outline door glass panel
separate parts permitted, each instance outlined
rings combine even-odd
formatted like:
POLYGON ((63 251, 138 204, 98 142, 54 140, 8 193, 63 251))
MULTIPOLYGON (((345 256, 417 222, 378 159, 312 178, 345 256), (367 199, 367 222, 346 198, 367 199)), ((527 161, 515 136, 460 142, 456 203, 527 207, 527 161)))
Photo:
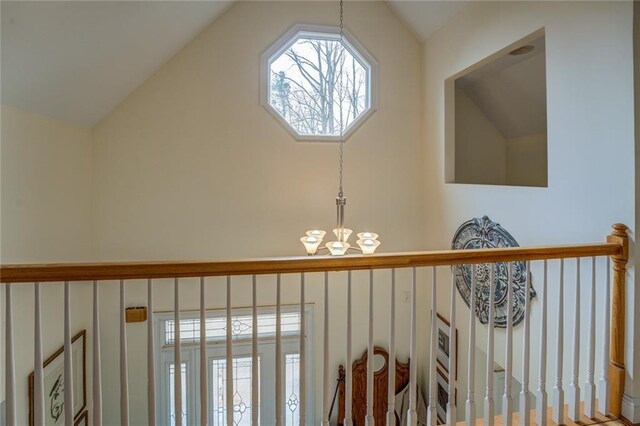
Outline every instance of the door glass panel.
MULTIPOLYGON (((243 426, 250 426, 252 415, 251 397, 252 393, 252 357, 238 357, 233 359, 233 421, 234 425, 243 426)), ((227 420, 226 400, 227 396, 226 391, 226 367, 227 369, 226 359, 214 359, 211 364, 212 368, 212 382, 213 387, 211 404, 212 410, 212 420, 214 426, 225 426, 227 420)), ((257 362, 260 363, 260 357, 257 362)), ((260 379, 258 376, 258 383, 260 379)))
POLYGON ((299 354, 287 354, 285 357, 285 402, 286 406, 285 413, 285 425, 297 426, 299 425, 300 403, 299 395, 300 383, 300 359, 299 354))
MULTIPOLYGON (((175 364, 171 363, 168 367, 169 379, 169 422, 170 426, 174 426, 176 422, 175 423, 176 414, 174 385, 175 381, 175 364)), ((188 424, 187 411, 187 370, 186 363, 181 363, 181 381, 182 417, 182 424, 184 425, 188 424)))

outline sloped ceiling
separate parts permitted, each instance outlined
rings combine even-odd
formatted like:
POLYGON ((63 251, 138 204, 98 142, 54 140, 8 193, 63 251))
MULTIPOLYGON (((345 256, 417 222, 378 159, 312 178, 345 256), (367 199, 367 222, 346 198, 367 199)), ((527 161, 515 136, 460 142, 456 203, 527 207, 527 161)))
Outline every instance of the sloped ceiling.
POLYGON ((462 89, 496 127, 506 139, 512 139, 530 135, 546 133, 546 80, 545 37, 530 43, 534 48, 532 52, 519 56, 506 55, 456 80, 456 87, 462 89))
POLYGON ((390 7, 412 30, 421 41, 425 41, 428 37, 464 7, 469 2, 456 0, 436 1, 425 0, 419 1, 397 0, 387 0, 390 7))
POLYGON ((193 2, 189 1, 98 1, 94 2, 56 1, 1 1, 1 101, 3 105, 10 105, 85 127, 94 125, 224 11, 232 3, 228 1, 193 2))
MULTIPOLYGON (((1 103, 35 112, 84 127, 91 127, 97 123, 191 40, 225 11, 233 1, 69 1, 4 1, 0 2, 1 24, 1 103)), ((410 1, 390 0, 390 7, 420 39, 424 39, 440 27, 465 4, 459 1, 410 1)))

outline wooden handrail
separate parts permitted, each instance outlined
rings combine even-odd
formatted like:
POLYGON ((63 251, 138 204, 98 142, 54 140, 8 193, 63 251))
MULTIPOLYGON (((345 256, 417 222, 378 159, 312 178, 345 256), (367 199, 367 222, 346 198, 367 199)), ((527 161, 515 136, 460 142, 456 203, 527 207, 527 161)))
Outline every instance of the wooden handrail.
POLYGON ((523 247, 463 250, 449 250, 335 257, 328 256, 265 258, 211 261, 148 262, 45 264, 0 265, 0 283, 19 283, 137 279, 163 278, 206 277, 216 276, 280 274, 312 272, 378 269, 404 268, 417 267, 532 260, 601 256, 621 257, 625 249, 618 241, 603 243, 533 247, 523 247))

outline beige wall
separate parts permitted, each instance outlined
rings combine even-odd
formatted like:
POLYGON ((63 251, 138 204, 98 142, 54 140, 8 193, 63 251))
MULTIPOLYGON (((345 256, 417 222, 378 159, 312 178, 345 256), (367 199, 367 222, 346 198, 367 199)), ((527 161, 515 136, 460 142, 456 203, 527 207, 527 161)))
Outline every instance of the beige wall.
MULTIPOLYGON (((19 263, 85 261, 90 259, 91 167, 91 131, 22 110, 2 106, 1 111, 1 202, 2 206, 1 231, 1 263, 19 263)), ((16 327, 14 336, 17 397, 18 424, 28 424, 28 398, 27 377, 33 369, 33 335, 34 323, 33 300, 33 284, 13 285, 13 319, 16 327)), ((61 284, 49 284, 40 291, 43 303, 42 322, 43 350, 45 357, 56 351, 63 341, 63 289, 61 284)), ((73 307, 72 326, 74 333, 89 326, 91 311, 85 309, 90 298, 90 288, 85 284, 74 284, 72 296, 73 307)), ((1 342, 5 337, 4 287, 0 302, 1 342)), ((4 350, 0 350, 0 383, 4 383, 4 350)), ((4 399, 4 386, 0 386, 0 401, 4 399)))
POLYGON ((545 133, 542 133, 510 139, 505 142, 506 150, 506 180, 510 185, 533 186, 547 186, 547 137, 545 133))
MULTIPOLYGON (((337 184, 337 145, 330 143, 296 143, 259 103, 259 55, 294 23, 334 24, 336 8, 324 2, 287 2, 283 3, 239 2, 127 99, 94 129, 95 200, 94 204, 96 256, 100 259, 208 258, 214 256, 288 255, 301 252, 298 239, 308 227, 332 228, 337 184)), ((365 2, 346 5, 346 25, 380 63, 380 109, 348 140, 345 150, 345 187, 349 201, 346 221, 355 229, 376 229, 383 237, 383 250, 390 251, 420 246, 415 226, 421 226, 420 199, 420 143, 420 45, 383 4, 365 2), (399 222, 413 225, 398 227, 399 222)))
POLYGON ((535 134, 506 140, 502 134, 466 93, 463 89, 455 88, 455 183, 528 186, 547 186, 547 145, 546 134, 535 134))
MULTIPOLYGON (((634 223, 634 185, 632 39, 632 2, 477 2, 466 7, 425 43, 424 68, 425 95, 424 128, 424 179, 429 202, 426 206, 427 231, 425 237, 429 248, 439 248, 447 245, 458 225, 469 218, 487 215, 507 228, 523 246, 575 242, 602 241, 614 222, 634 223), (542 27, 546 35, 548 138, 548 188, 444 184, 444 80, 542 27)), ((627 342, 639 333, 635 323, 634 271, 632 267, 628 276, 628 313, 627 342)), ((555 342, 555 321, 557 309, 557 276, 552 268, 549 303, 549 342, 555 342)), ((634 364, 634 347, 628 344, 626 359, 629 369, 627 391, 631 393, 638 374, 638 366, 634 364)), ((540 296, 532 304, 532 336, 538 336, 540 301, 540 296)), ((464 342, 468 334, 465 325, 469 310, 461 309, 458 316, 461 326, 460 338, 464 342)), ((515 353, 514 371, 521 376, 520 347, 518 343, 515 353)), ((534 284, 539 291, 541 280, 540 264, 534 272, 534 284)), ((498 332, 496 348, 504 348, 504 332, 498 332)), ((448 300, 438 298, 438 303, 447 313, 448 300)), ((570 331, 574 325, 567 312, 566 328, 570 331)), ((582 303, 582 319, 587 319, 587 303, 582 303)), ((556 366, 550 363, 547 378, 551 379, 556 366)), ((588 262, 583 262, 583 275, 589 277, 588 262)), ((537 368, 532 368, 530 383, 535 383, 537 368)), ((478 345, 484 345, 482 327, 479 332, 478 345)), ((466 389, 466 377, 459 381, 459 389, 466 389)), ((504 357, 504 350, 496 349, 497 360, 504 357)), ((572 279, 567 286, 567 292, 574 292, 572 279)), ((521 343, 520 326, 514 340, 521 343)), ((565 358, 565 373, 569 371, 568 354, 565 358)), ((537 366, 538 358, 534 351, 532 365, 537 366)), ((460 362, 466 362, 467 354, 461 353, 460 362)), ((598 337, 601 331, 601 320, 598 315, 598 337)), ((582 367, 587 360, 583 350, 582 367)), ((575 271, 575 262, 568 267, 575 271)))
MULTIPOLYGON (((297 23, 335 25, 336 4, 324 2, 238 2, 144 84, 94 129, 94 215, 95 254, 99 260, 194 259, 303 254, 299 236, 312 227, 331 229, 334 225, 338 146, 334 143, 297 143, 259 103, 259 55, 282 34, 297 23)), ((370 229, 380 233, 384 252, 422 249, 424 231, 421 138, 422 81, 421 45, 382 2, 346 2, 345 25, 379 62, 379 109, 347 142, 345 148, 345 188, 348 199, 346 223, 355 230, 370 229)), ((145 422, 145 329, 131 325, 129 339, 133 423, 145 422)), ((332 366, 344 361, 344 286, 341 277, 332 288, 332 366)), ((389 273, 376 278, 377 306, 376 341, 386 347, 389 273)), ((111 421, 118 418, 118 377, 105 375, 105 414, 111 421)), ((320 336, 322 298, 320 277, 310 277, 307 299, 316 305, 316 336, 320 336)), ((366 318, 365 273, 356 275, 354 318, 366 318)), ((400 353, 406 356, 408 308, 404 301, 399 304, 400 353)), ((249 287, 239 281, 233 286, 233 305, 249 305, 249 287)), ((367 343, 364 322, 358 319, 353 352, 359 356, 367 343)), ((169 284, 157 293, 157 309, 172 309, 173 293, 169 284)), ((272 278, 264 278, 259 303, 275 303, 272 278)), ((128 290, 128 304, 145 303, 145 287, 132 284, 128 290)), ((183 309, 197 308, 197 291, 184 283, 183 309)), ((102 345, 106 368, 117 369, 116 346, 102 345)), ((290 282, 284 293, 286 303, 296 303, 299 296, 296 282, 290 282)), ((208 307, 222 307, 220 291, 212 284, 208 307)), ((102 311, 103 325, 116 321, 115 306, 106 306, 102 311)), ((408 288, 408 274, 400 274, 398 297, 403 300, 408 288)), ((105 300, 117 300, 116 288, 103 285, 105 300)), ((113 341, 117 328, 105 326, 104 338, 113 341)), ((316 392, 316 421, 320 414, 320 391, 316 392)), ((319 367, 314 377, 319 387, 321 376, 319 367)), ((317 341, 315 357, 321 360, 317 341)))
POLYGON ((468 183, 502 185, 506 184, 507 180, 506 164, 507 158, 505 139, 500 132, 466 93, 463 89, 455 88, 455 183, 468 183))
POLYGON ((91 207, 91 147, 90 130, 81 128, 22 110, 3 106, 1 110, 1 152, 2 156, 1 185, 2 220, 1 257, 2 263, 76 261, 90 259, 91 207))

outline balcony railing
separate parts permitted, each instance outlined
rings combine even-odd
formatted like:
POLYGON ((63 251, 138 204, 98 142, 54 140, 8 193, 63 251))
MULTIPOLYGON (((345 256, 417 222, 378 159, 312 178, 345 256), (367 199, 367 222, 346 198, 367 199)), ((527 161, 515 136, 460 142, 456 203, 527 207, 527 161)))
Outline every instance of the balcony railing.
MULTIPOLYGON (((515 343, 512 315, 506 316, 504 369, 506 377, 502 401, 502 424, 511 425, 515 419, 524 426, 534 421, 539 425, 546 425, 548 408, 554 423, 587 422, 600 416, 619 418, 624 387, 625 268, 628 257, 628 240, 625 226, 617 223, 607 242, 591 244, 451 251, 438 251, 339 257, 303 257, 227 260, 206 262, 158 262, 16 265, 1 265, 0 276, 6 292, 6 425, 18 425, 16 399, 23 396, 16 392, 15 363, 16 349, 25 339, 24 333, 16 340, 15 327, 12 287, 34 285, 34 397, 33 422, 38 425, 44 424, 45 408, 42 338, 42 305, 40 290, 43 285, 64 285, 64 383, 73 383, 72 372, 71 286, 93 285, 91 356, 93 360, 91 413, 93 426, 103 423, 100 342, 100 285, 119 285, 120 425, 130 425, 129 386, 125 318, 127 284, 132 280, 147 280, 148 311, 153 314, 155 281, 161 279, 174 279, 174 365, 181 365, 180 316, 181 278, 200 278, 200 322, 205 323, 207 277, 226 277, 226 310, 227 314, 226 365, 232 366, 233 354, 231 317, 235 275, 252 277, 252 320, 257 321, 257 288, 265 275, 276 276, 276 322, 275 403, 273 419, 260 418, 263 424, 282 425, 284 407, 281 335, 282 277, 294 274, 299 277, 300 335, 305 336, 305 291, 311 274, 323 274, 323 334, 321 340, 323 360, 316 365, 323 370, 321 423, 328 426, 332 384, 330 380, 329 345, 343 346, 346 371, 344 424, 361 424, 363 419, 354 417, 352 378, 353 346, 352 271, 369 270, 369 316, 364 322, 368 330, 367 400, 364 420, 365 424, 395 424, 395 376, 390 368, 386 419, 374 418, 373 379, 374 286, 388 286, 388 299, 377 302, 390 304, 388 323, 389 360, 396 358, 396 270, 411 270, 409 353, 410 365, 408 423, 415 426, 417 419, 418 370, 422 365, 428 376, 427 420, 429 425, 436 425, 436 316, 437 284, 446 266, 451 336, 456 329, 455 265, 473 265, 470 307, 474 313, 480 289, 476 281, 476 268, 482 265, 491 271, 488 300, 495 300, 496 282, 493 265, 502 264, 511 273, 514 262, 526 262, 526 276, 537 261, 542 268, 542 278, 538 281, 540 336, 532 336, 529 290, 525 290, 523 341, 515 343), (336 342, 329 334, 332 309, 329 291, 332 272, 346 271, 346 342, 336 342), (556 321, 556 342, 548 342, 547 305, 551 286, 559 299, 556 321), (519 395, 512 395, 514 345, 522 344, 522 390, 519 395), (563 335, 564 307, 569 307, 575 323, 586 327, 586 344, 582 344, 580 331, 563 335), (571 356, 571 381, 564 392, 562 368, 567 341, 571 356), (530 389, 530 354, 537 352, 537 390, 530 389), (430 290, 431 307, 418 307, 417 289, 420 285, 430 290), (428 335, 429 356, 418 359, 417 343, 419 335, 428 335), (579 352, 588 350, 585 383, 580 383, 579 352), (547 376, 548 360, 556 371, 549 406, 547 376), (581 317, 580 287, 587 288, 588 318, 581 317), (551 283, 547 272, 548 262, 558 262, 561 273, 551 283), (596 258, 606 258, 607 272, 597 281, 596 258), (373 270, 391 270, 388 280, 374 282, 373 270), (581 277, 580 261, 586 259, 592 267, 591 277, 581 277), (601 337, 595 335, 597 310, 604 312, 601 337), (418 310, 430 309, 429 323, 418 323, 418 310), (565 285, 570 275, 575 277, 574 293, 569 294, 565 285), (600 377, 596 379, 596 350, 601 351, 600 377), (519 398, 520 416, 513 416, 513 398, 519 398), (418 279, 418 272, 430 268, 430 279, 418 279), (572 273, 564 259, 578 259, 572 273), (596 289, 602 285, 603 301, 596 300, 596 289), (568 419, 565 418, 565 401, 568 405, 568 419), (535 408, 531 403, 533 391, 535 395, 535 408), (613 264, 611 282, 610 260, 613 264)), ((467 387, 459 401, 455 399, 456 378, 452 373, 449 383, 445 422, 456 425, 456 404, 464 404, 466 425, 476 424, 476 406, 483 404, 485 424, 493 426, 496 416, 493 385, 495 305, 490 303, 486 330, 487 384, 485 395, 475 395, 476 347, 484 347, 476 338, 476 314, 469 315, 468 342, 460 342, 460 349, 468 352, 468 365, 460 369, 467 377, 467 387)), ((149 319, 148 332, 148 424, 157 425, 154 329, 149 319)), ((317 419, 306 419, 308 390, 304 372, 307 356, 304 341, 300 338, 299 424, 315 423, 317 419)), ((211 424, 208 403, 207 368, 200 369, 200 411, 197 422, 203 425, 211 424)), ((175 374, 173 395, 176 413, 183 413, 181 375, 175 374)), ((233 368, 226 368, 226 395, 234 395, 233 368)), ((65 425, 73 426, 73 404, 64 404, 65 425)), ((252 374, 252 407, 258 407, 257 374, 252 374)), ((514 300, 513 285, 507 285, 507 312, 513 312, 514 300)), ((255 366, 258 358, 257 335, 253 334, 252 358, 255 366)), ((73 401, 73 385, 64 388, 64 401, 73 401)), ((448 370, 453 371, 456 350, 451 346, 448 370)), ((200 346, 206 346, 206 327, 201 327, 200 346)), ((226 412, 233 413, 233 398, 226 398, 226 412)), ((258 410, 253 410, 251 424, 258 424, 258 410)), ((228 426, 234 425, 232 415, 226 417, 228 426)), ((176 416, 175 425, 182 424, 182 416, 176 416)))

